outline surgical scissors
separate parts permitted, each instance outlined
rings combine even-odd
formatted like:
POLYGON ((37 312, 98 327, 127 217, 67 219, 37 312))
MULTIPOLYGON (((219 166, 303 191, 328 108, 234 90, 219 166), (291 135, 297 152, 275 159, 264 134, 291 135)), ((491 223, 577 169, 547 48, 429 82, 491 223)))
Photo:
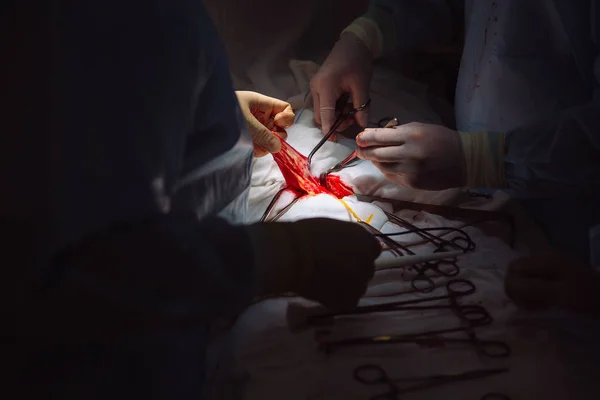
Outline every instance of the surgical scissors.
POLYGON ((334 124, 327 134, 322 138, 308 155, 307 168, 310 173, 312 159, 314 155, 329 139, 337 130, 341 125, 342 123, 351 118, 358 112, 362 111, 370 105, 371 99, 357 108, 351 108, 349 111, 347 107, 352 106, 348 103, 349 95, 344 93, 336 103, 336 120, 334 124))
POLYGON ((480 355, 491 358, 505 358, 509 356, 511 352, 511 348, 505 342, 493 340, 481 340, 477 338, 472 327, 463 327, 449 328, 440 330, 409 334, 391 335, 385 335, 369 337, 361 337, 331 341, 321 341, 320 348, 328 354, 335 348, 353 346, 396 344, 412 344, 425 347, 442 347, 447 344, 471 344, 480 355), (451 338, 439 336, 459 332, 467 333, 468 338, 451 338))
POLYGON ((471 327, 479 327, 486 326, 492 323, 493 319, 484 307, 477 305, 465 305, 456 304, 452 305, 411 306, 391 306, 388 308, 380 308, 373 310, 364 310, 359 307, 355 311, 331 316, 319 315, 311 316, 306 319, 306 324, 321 327, 332 323, 333 319, 336 317, 360 315, 376 313, 396 312, 405 311, 421 311, 444 310, 449 310, 455 313, 460 319, 471 327))
MULTIPOLYGON (((358 307, 350 311, 342 313, 326 313, 312 316, 311 320, 331 318, 339 316, 350 315, 364 314, 376 312, 389 311, 407 309, 407 307, 422 303, 444 300, 451 300, 453 306, 457 303, 454 302, 458 298, 467 296, 474 293, 476 289, 475 285, 470 281, 465 279, 454 279, 446 282, 447 295, 442 295, 423 298, 378 304, 358 307)), ((450 306, 442 306, 438 305, 436 306, 423 306, 411 309, 430 309, 443 307, 446 308, 450 306)))
MULTIPOLYGON (((360 161, 357 155, 357 150, 354 150, 351 154, 344 159, 327 170, 323 171, 320 175, 319 179, 322 186, 326 186, 327 182, 327 176, 332 173, 341 171, 345 168, 350 167, 356 164, 357 160, 360 161)), ((396 118, 391 118, 388 122, 383 128, 391 128, 396 126, 399 124, 399 120, 396 118)))
MULTIPOLYGON (((413 288, 421 292, 426 293, 433 291, 437 285, 432 278, 433 277, 425 272, 432 269, 435 273, 444 277, 455 277, 460 273, 460 269, 457 263, 456 259, 453 260, 443 260, 426 262, 421 266, 414 266, 417 273, 413 278, 411 283, 413 288), (426 283, 424 287, 422 283, 426 283)), ((443 251, 438 248, 434 252, 443 251)))
MULTIPOLYGON (((384 385, 388 388, 387 392, 375 395, 370 398, 372 400, 397 400, 399 395, 407 393, 425 390, 452 383, 483 378, 502 373, 509 372, 508 368, 485 369, 468 371, 456 374, 436 375, 421 377, 391 379, 386 372, 380 365, 372 364, 366 364, 358 367, 353 371, 353 376, 356 381, 366 385, 384 385), (418 382, 421 382, 401 388, 396 384, 403 382, 418 382)), ((488 393, 483 396, 482 400, 488 399, 492 395, 498 395, 495 393, 488 393)))
POLYGON ((395 214, 383 211, 390 220, 392 222, 400 226, 411 230, 411 232, 416 234, 425 240, 435 245, 438 250, 447 250, 448 245, 466 253, 475 249, 475 244, 465 231, 459 230, 461 235, 448 240, 432 234, 427 229, 419 228, 406 220, 395 215, 395 214), (459 242, 463 242, 464 246, 459 243, 459 242))

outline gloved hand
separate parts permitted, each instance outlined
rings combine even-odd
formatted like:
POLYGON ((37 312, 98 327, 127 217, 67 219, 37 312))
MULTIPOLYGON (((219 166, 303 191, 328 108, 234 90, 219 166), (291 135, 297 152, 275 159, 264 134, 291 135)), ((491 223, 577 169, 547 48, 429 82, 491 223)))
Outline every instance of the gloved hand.
POLYGON ((578 312, 600 315, 600 273, 589 267, 578 262, 570 260, 559 254, 551 253, 524 257, 514 261, 510 264, 505 280, 505 289, 508 296, 519 306, 531 309, 542 309, 552 307, 559 307, 578 312))
MULTIPOLYGON (((373 56, 365 44, 352 33, 347 33, 342 35, 321 67, 310 83, 313 99, 316 123, 321 126, 324 133, 328 132, 336 121, 335 108, 336 102, 343 93, 351 93, 354 107, 357 108, 369 100, 369 87, 373 72, 373 56)), ((363 110, 355 114, 356 122, 364 128, 368 126, 368 110, 363 110)), ((353 120, 341 125, 339 130, 342 131, 351 125, 353 120)))
POLYGON ((252 136, 254 144, 254 156, 259 157, 280 151, 281 147, 280 141, 274 136, 272 132, 276 132, 284 140, 287 136, 285 130, 293 124, 295 116, 293 111, 291 105, 283 101, 254 92, 246 91, 236 91, 241 110, 247 122, 249 130, 252 136))
POLYGON ((406 187, 427 190, 439 190, 465 186, 465 159, 459 133, 439 125, 416 123, 410 123, 392 128, 383 128, 367 129, 357 136, 356 141, 358 145, 357 156, 362 159, 371 161, 389 180, 406 187))
POLYGON ((367 230, 357 224, 328 219, 309 219, 291 223, 271 223, 250 225, 247 229, 255 250, 255 259, 258 270, 258 294, 262 295, 282 293, 290 291, 309 299, 316 301, 333 310, 338 311, 352 309, 365 292, 368 284, 374 274, 374 261, 381 252, 381 245, 367 230))

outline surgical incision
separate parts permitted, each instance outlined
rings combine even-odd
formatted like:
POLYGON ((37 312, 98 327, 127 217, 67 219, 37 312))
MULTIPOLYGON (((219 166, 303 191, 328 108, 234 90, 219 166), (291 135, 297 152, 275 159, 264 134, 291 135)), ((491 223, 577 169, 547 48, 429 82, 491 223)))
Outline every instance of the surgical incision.
POLYGON ((281 150, 273 155, 274 159, 282 173, 287 185, 287 188, 293 190, 299 194, 306 194, 310 195, 323 194, 327 194, 332 195, 339 199, 341 199, 354 193, 350 187, 342 182, 339 176, 331 175, 327 176, 327 183, 326 187, 321 185, 318 178, 311 175, 308 169, 308 159, 291 146, 284 140, 280 139, 282 147, 281 150))

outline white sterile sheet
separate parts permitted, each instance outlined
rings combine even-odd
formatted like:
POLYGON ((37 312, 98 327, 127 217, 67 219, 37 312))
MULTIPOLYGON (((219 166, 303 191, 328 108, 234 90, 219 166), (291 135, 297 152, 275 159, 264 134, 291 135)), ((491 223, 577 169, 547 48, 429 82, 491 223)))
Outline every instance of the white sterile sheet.
MULTIPOLYGON (((240 316, 231 332, 228 354, 221 359, 220 386, 215 398, 274 399, 367 399, 387 392, 387 385, 365 385, 353 380, 353 370, 361 364, 379 364, 392 379, 457 373, 484 368, 508 367, 509 372, 485 378, 445 385, 437 388, 401 395, 400 399, 443 399, 480 400, 486 393, 499 392, 513 399, 571 399, 574 388, 567 364, 560 359, 554 327, 555 317, 522 318, 503 292, 503 280, 508 263, 520 255, 508 245, 509 227, 501 222, 487 222, 464 228, 476 244, 475 252, 459 257, 460 278, 470 280, 476 287, 476 293, 464 298, 463 303, 483 306, 495 320, 490 326, 475 329, 478 339, 504 341, 511 347, 511 354, 508 358, 494 359, 481 356, 471 344, 426 348, 411 344, 395 344, 341 348, 328 355, 319 351, 315 339, 315 328, 293 334, 288 327, 286 313, 288 303, 297 302, 310 306, 315 304, 296 298, 281 298, 264 300, 251 306, 240 316)), ((461 321, 449 310, 401 311, 340 318, 328 328, 333 338, 344 338, 414 333, 457 327, 461 321)), ((417 202, 492 210, 500 208, 507 198, 499 192, 491 199, 469 197, 460 190, 428 192, 403 189, 385 180, 382 174, 367 161, 340 172, 340 177, 358 193, 417 202)), ((409 268, 378 271, 361 303, 365 305, 447 294, 444 285, 449 278, 434 278, 439 287, 429 294, 411 293, 411 280, 415 272, 409 268)), ((250 200, 252 220, 257 221, 275 194, 285 183, 271 155, 255 161, 250 200)), ((317 217, 326 217, 349 221, 355 220, 340 201, 328 195, 320 195, 299 200, 279 221, 289 221, 317 217)), ((394 212, 390 205, 359 202, 353 195, 344 199, 362 220, 370 219, 372 226, 386 233, 405 230, 390 222, 383 211, 394 212)), ((314 125, 311 111, 306 111, 296 125, 288 130, 290 144, 306 156, 322 135, 314 125)), ((327 142, 312 160, 315 175, 347 156, 353 150, 352 141, 344 140, 337 143, 327 142)), ((466 223, 419 211, 395 210, 397 215, 419 227, 463 227, 466 223)), ((406 244, 418 242, 420 238, 413 233, 397 239, 406 244)), ((427 244, 410 248, 417 253, 432 253, 433 247, 427 244)), ((290 197, 282 196, 278 209, 290 202, 290 197)), ((447 337, 466 338, 466 334, 458 333, 447 337)), ((416 382, 398 383, 400 388, 416 382)))

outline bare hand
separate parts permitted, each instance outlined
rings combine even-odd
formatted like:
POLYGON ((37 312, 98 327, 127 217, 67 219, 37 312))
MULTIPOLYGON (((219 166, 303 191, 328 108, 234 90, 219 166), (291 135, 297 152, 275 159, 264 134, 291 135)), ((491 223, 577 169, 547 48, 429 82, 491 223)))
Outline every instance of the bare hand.
POLYGON ((291 105, 283 101, 254 92, 246 91, 237 91, 236 94, 243 114, 245 118, 254 143, 254 156, 259 157, 280 151, 281 144, 278 138, 274 136, 272 132, 274 132, 283 139, 288 138, 285 129, 290 127, 293 123, 295 118, 291 105))

